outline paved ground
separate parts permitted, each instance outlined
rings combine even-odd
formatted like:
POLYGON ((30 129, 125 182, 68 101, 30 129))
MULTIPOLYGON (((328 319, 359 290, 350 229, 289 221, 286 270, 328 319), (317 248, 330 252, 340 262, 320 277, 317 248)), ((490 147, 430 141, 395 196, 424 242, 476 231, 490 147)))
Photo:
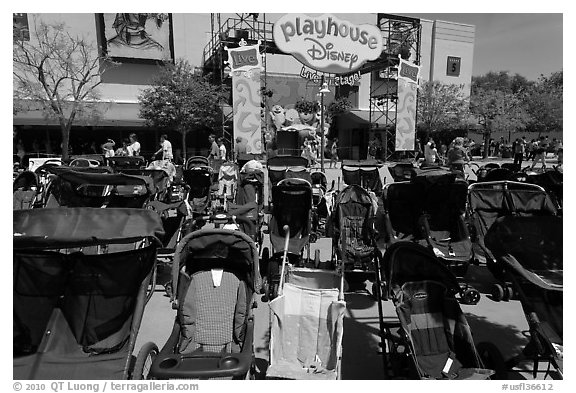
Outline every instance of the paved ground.
MULTIPOLYGON (((523 332, 527 330, 528 326, 519 301, 497 302, 490 299, 490 285, 494 280, 485 267, 471 266, 465 279, 481 292, 481 300, 476 306, 465 305, 461 306, 471 327, 475 342, 490 341, 498 347, 506 359, 518 354, 528 341, 523 332)), ((377 304, 369 293, 357 287, 345 294, 347 307, 345 316, 344 329, 342 371, 342 379, 369 380, 385 379, 381 357, 378 353, 378 313, 377 304)), ((175 316, 168 299, 162 291, 157 291, 147 306, 137 342, 136 348, 140 348, 146 341, 153 341, 161 348, 166 341, 171 331, 175 316)), ((256 321, 254 349, 259 368, 266 369, 268 360, 269 314, 268 304, 259 300, 255 315, 256 321)), ((319 249, 321 253, 321 260, 329 260, 331 243, 329 239, 320 239, 312 248, 312 256, 315 249, 319 249)), ((391 301, 383 302, 384 315, 386 320, 395 320, 396 316, 391 301)), ((529 374, 518 368, 509 374, 510 379, 532 378, 529 374)), ((340 169, 326 169, 329 185, 333 178, 337 182, 340 175, 340 169)), ((393 181, 387 169, 383 167, 380 172, 387 183, 393 181)), ((473 173, 468 169, 469 178, 474 179, 473 173)), ((268 245, 267 235, 264 246, 268 245)))

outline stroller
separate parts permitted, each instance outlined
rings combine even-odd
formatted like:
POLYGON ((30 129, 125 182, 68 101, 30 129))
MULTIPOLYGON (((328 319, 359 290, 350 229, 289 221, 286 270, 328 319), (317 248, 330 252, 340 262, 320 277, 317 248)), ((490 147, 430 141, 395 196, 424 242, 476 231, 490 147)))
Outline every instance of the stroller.
POLYGON ((545 372, 545 379, 549 374, 552 365, 562 379, 563 357, 563 237, 562 218, 555 216, 534 216, 530 217, 509 216, 498 218, 488 231, 485 239, 486 245, 495 257, 495 263, 501 267, 503 273, 512 284, 519 297, 529 328, 529 342, 523 349, 521 354, 505 362, 498 348, 491 341, 478 344, 479 352, 485 363, 495 369, 499 378, 505 379, 508 370, 514 367, 524 360, 531 360, 533 364, 533 378, 537 378, 539 372, 545 372), (541 362, 548 362, 547 368, 542 370, 538 367, 541 362))
POLYGON ((526 182, 538 185, 545 189, 560 212, 562 211, 563 205, 563 173, 555 169, 553 170, 548 170, 538 173, 534 173, 526 174, 526 182))
POLYGON ((329 200, 333 195, 334 182, 330 191, 327 190, 327 179, 323 172, 311 172, 313 205, 312 214, 312 225, 311 242, 315 242, 318 237, 324 237, 326 230, 326 222, 328 218, 332 204, 329 200))
MULTIPOLYGON (((357 185, 349 185, 337 196, 332 217, 332 260, 342 264, 345 275, 358 274, 372 276, 378 273, 379 259, 380 254, 375 244, 374 219, 377 208, 377 201, 364 189, 357 185)), ((379 277, 372 277, 374 298, 379 299, 381 292, 376 290, 380 285, 379 277)))
POLYGON ((379 195, 382 191, 382 182, 378 169, 384 165, 374 160, 355 161, 349 160, 343 160, 341 167, 343 180, 346 185, 358 185, 365 189, 373 192, 379 195))
POLYGON ((543 188, 532 184, 507 181, 499 181, 495 182, 488 182, 476 183, 469 186, 468 195, 468 214, 473 230, 473 237, 484 255, 486 260, 486 265, 494 277, 499 279, 500 283, 495 284, 492 289, 492 297, 495 301, 510 300, 513 294, 512 288, 507 284, 500 268, 491 252, 485 245, 485 237, 494 222, 499 218, 505 216, 544 216, 557 215, 558 211, 550 197, 543 188))
POLYGON ((153 343, 145 344, 134 360, 133 352, 145 305, 152 294, 149 288, 153 281, 158 243, 158 237, 162 235, 161 223, 155 214, 142 209, 57 208, 14 211, 13 225, 13 332, 14 355, 13 364, 13 379, 139 379, 143 378, 145 363, 159 351, 153 343))
POLYGON ((117 172, 121 172, 125 169, 142 169, 146 167, 146 161, 144 157, 138 156, 117 156, 113 157, 105 157, 105 165, 109 166, 117 172))
POLYGON ((189 188, 186 200, 194 217, 206 215, 210 212, 212 205, 212 191, 211 193, 212 184, 213 170, 208 164, 208 159, 204 157, 191 157, 187 162, 187 166, 183 173, 183 179, 189 188))
MULTIPOLYGON (((276 297, 280 280, 280 268, 282 255, 286 253, 290 263, 297 266, 303 264, 303 253, 306 248, 308 252, 307 259, 310 260, 310 242, 312 199, 312 191, 309 181, 297 178, 289 178, 281 181, 272 188, 272 199, 273 203, 272 216, 269 223, 270 238, 272 254, 267 247, 263 249, 261 271, 266 273, 265 285, 268 298, 276 297), (285 242, 286 226, 290 229, 290 235, 289 242, 285 242)), ((319 249, 314 259, 319 261, 319 249)))
MULTIPOLYGON (((224 378, 245 379, 252 371, 254 355, 253 351, 255 288, 260 288, 260 278, 258 268, 258 253, 254 242, 245 234, 239 231, 224 229, 204 229, 187 234, 178 244, 172 267, 172 281, 174 286, 171 298, 174 307, 177 311, 176 321, 170 336, 152 365, 150 376, 157 379, 180 378, 224 378)), ((206 219, 210 221, 218 218, 219 214, 206 219)), ((240 216, 233 220, 243 220, 240 216)))
MULTIPOLYGON (((338 271, 295 267, 288 263, 285 252, 282 265, 278 296, 269 303, 272 316, 270 335, 270 364, 266 373, 268 379, 332 380, 341 378, 342 339, 344 325, 343 321, 346 305, 344 298, 344 278, 341 266, 338 271)), ((291 229, 285 228, 285 242, 289 242, 291 229)))
POLYGON ((391 165, 387 167, 392 177, 395 182, 410 181, 415 175, 415 171, 416 167, 410 162, 398 162, 391 165))
POLYGON ((406 373, 407 377, 417 379, 488 379, 494 372, 484 368, 474 345, 470 328, 454 295, 460 291, 458 282, 450 270, 427 248, 414 242, 400 241, 390 246, 385 252, 382 273, 388 283, 388 295, 393 301, 399 320, 400 328, 397 335, 392 334, 393 325, 380 322, 383 333, 385 353, 384 365, 387 371, 391 371, 395 377, 406 373))
POLYGON ((28 171, 24 171, 17 176, 13 183, 13 210, 30 209, 35 207, 40 187, 38 176, 34 172, 28 171))
MULTIPOLYGON (((430 248, 458 277, 464 277, 470 264, 474 259, 474 255, 471 238, 465 220, 468 183, 460 178, 454 173, 442 168, 416 169, 416 176, 409 182, 397 182, 386 185, 383 193, 385 229, 385 237, 388 245, 400 240, 412 240, 430 248)), ((480 294, 476 289, 464 284, 460 293, 463 301, 468 304, 476 304, 480 299, 480 294)))
POLYGON ((143 208, 151 196, 151 180, 143 177, 121 174, 99 173, 82 172, 63 167, 52 167, 46 169, 56 176, 47 187, 47 194, 46 207, 108 207, 143 208))
POLYGON ((268 159, 267 162, 269 190, 270 199, 272 196, 272 188, 278 184, 281 180, 289 178, 297 178, 305 180, 311 184, 312 182, 310 172, 308 159, 298 156, 277 156, 268 159))

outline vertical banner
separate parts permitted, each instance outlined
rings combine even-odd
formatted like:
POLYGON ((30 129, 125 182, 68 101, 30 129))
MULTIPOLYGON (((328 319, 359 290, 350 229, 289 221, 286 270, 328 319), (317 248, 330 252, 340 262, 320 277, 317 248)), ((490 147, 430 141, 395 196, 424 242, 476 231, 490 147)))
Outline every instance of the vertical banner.
POLYGON ((418 81, 420 67, 404 60, 400 58, 398 74, 398 93, 397 109, 396 130, 395 151, 412 151, 415 149, 416 129, 416 113, 418 81))
POLYGON ((250 46, 246 46, 244 42, 240 42, 240 47, 231 49, 225 48, 228 52, 228 63, 231 67, 232 83, 233 115, 233 133, 234 139, 241 138, 247 147, 247 153, 252 154, 262 154, 261 117, 261 57, 259 53, 258 45, 250 46))

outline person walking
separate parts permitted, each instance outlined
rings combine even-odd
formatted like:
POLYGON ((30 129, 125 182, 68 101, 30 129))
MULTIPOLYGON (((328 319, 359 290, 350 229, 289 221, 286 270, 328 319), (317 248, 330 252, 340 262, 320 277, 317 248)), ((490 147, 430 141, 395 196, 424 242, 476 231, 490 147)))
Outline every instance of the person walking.
POLYGON ((533 162, 530 169, 534 169, 535 165, 539 162, 542 162, 542 169, 546 169, 546 160, 545 162, 546 151, 548 146, 546 141, 544 137, 542 136, 539 141, 536 149, 535 150, 535 156, 533 162))
POLYGON ((234 157, 233 157, 235 162, 238 162, 238 159, 241 154, 246 154, 247 152, 247 147, 242 138, 238 136, 235 140, 234 149, 234 157))
POLYGON ((331 156, 330 163, 329 167, 332 168, 332 164, 334 163, 334 168, 337 168, 337 165, 339 161, 338 152, 338 138, 334 138, 334 139, 331 146, 331 156))
POLYGON ((452 145, 447 154, 447 163, 450 168, 454 170, 460 171, 464 174, 464 164, 469 161, 467 152, 464 148, 463 143, 463 137, 458 137, 453 141, 452 145))
POLYGON ((521 169, 523 160, 525 152, 525 145, 523 140, 519 138, 517 138, 513 144, 514 161, 513 162, 519 172, 521 169))
POLYGON ((216 138, 214 134, 210 134, 208 138, 209 142, 211 145, 209 153, 207 157, 210 160, 219 159, 220 157, 220 150, 218 145, 216 142, 216 138))
POLYGON ((127 149, 129 157, 130 156, 140 156, 141 145, 138 141, 137 135, 135 133, 131 133, 129 136, 130 143, 127 149))
POLYGON ((160 149, 154 153, 155 158, 156 157, 161 153, 162 160, 171 162, 173 159, 173 155, 172 146, 171 142, 169 142, 166 134, 162 134, 160 138, 160 149))
POLYGON ((219 158, 223 161, 225 161, 227 157, 227 151, 224 143, 224 139, 221 137, 219 137, 217 142, 219 150, 219 158))

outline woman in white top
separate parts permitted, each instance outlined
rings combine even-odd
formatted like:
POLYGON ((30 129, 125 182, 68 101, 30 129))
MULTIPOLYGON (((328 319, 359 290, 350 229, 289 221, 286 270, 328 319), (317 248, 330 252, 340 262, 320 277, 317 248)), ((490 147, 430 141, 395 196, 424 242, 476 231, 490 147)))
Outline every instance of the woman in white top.
POLYGON ((219 158, 224 161, 226 160, 227 155, 227 151, 222 137, 220 137, 219 139, 218 137, 219 154, 219 158))
POLYGON ((155 156, 158 156, 161 152, 162 154, 162 160, 167 160, 172 161, 173 159, 172 147, 171 143, 167 140, 167 136, 168 135, 164 134, 160 136, 160 143, 161 147, 160 148, 155 154, 155 156))
POLYGON ((127 147, 129 157, 130 156, 140 156, 140 151, 141 147, 139 142, 135 133, 133 133, 129 135, 130 142, 131 144, 127 147))
POLYGON ((105 157, 114 157, 115 153, 114 149, 115 143, 112 139, 108 139, 106 143, 105 143, 101 146, 105 157))
POLYGON ((436 162, 438 157, 438 153, 434 142, 433 141, 429 141, 425 146, 424 153, 425 163, 429 165, 434 165, 436 162))

